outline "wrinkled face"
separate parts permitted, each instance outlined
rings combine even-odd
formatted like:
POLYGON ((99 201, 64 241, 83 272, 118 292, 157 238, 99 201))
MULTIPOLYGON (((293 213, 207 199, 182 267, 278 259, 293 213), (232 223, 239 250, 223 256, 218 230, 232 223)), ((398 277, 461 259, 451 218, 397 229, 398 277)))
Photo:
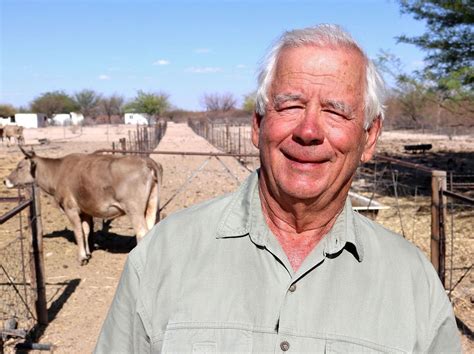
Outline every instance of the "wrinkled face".
POLYGON ((279 58, 268 94, 269 100, 265 117, 254 116, 252 136, 253 143, 260 149, 261 163, 261 173, 264 178, 265 187, 274 197, 303 199, 322 198, 326 201, 330 201, 336 196, 348 191, 354 173, 360 161, 366 162, 372 155, 380 129, 380 123, 378 119, 367 132, 363 128, 364 122, 365 61, 356 50, 323 47, 305 46, 284 49, 279 58))
POLYGON ((16 168, 11 173, 4 181, 5 186, 8 188, 12 188, 34 182, 34 178, 32 174, 32 164, 30 159, 26 158, 19 162, 16 168))

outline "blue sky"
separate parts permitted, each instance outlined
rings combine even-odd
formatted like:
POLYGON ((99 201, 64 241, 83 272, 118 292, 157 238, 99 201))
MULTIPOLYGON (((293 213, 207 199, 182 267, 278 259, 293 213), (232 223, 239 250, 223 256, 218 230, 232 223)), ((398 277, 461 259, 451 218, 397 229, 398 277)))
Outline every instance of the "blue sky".
POLYGON ((206 93, 232 93, 240 100, 242 96, 254 90, 256 85, 256 68, 266 49, 285 30, 309 26, 319 23, 337 23, 347 29, 363 46, 370 57, 375 57, 380 49, 388 50, 400 57, 408 72, 421 66, 424 54, 414 46, 396 43, 395 37, 401 34, 416 35, 424 32, 424 24, 400 13, 396 0, 315 0, 311 1, 285 0, 243 0, 239 1, 195 0, 155 1, 143 0, 0 0, 0 61, 0 102, 26 106, 33 99, 43 92, 54 90, 63 90, 70 94, 83 89, 93 89, 105 95, 116 93, 132 99, 138 90, 165 92, 169 94, 171 103, 180 109, 201 110, 200 98, 206 93))

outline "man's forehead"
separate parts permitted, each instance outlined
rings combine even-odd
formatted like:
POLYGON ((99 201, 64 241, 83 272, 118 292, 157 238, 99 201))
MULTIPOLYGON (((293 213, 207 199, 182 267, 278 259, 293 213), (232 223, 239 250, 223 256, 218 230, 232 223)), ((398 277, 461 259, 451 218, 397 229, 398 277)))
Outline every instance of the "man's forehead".
POLYGON ((364 59, 359 52, 349 48, 319 47, 311 46, 284 48, 277 59, 274 74, 273 81, 298 81, 315 84, 315 85, 333 81, 342 84, 348 81, 358 82, 362 84, 366 68, 364 59), (343 78, 344 82, 340 82, 343 78))

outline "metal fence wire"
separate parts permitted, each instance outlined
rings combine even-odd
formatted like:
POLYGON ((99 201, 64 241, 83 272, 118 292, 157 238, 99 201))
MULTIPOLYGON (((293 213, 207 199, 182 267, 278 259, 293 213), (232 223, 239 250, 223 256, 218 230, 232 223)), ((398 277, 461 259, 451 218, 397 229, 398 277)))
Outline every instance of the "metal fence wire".
MULTIPOLYGON (((14 217, 2 224, 2 239, 0 245, 0 318, 2 325, 2 337, 0 342, 15 341, 16 339, 23 338, 27 333, 37 323, 35 312, 35 301, 36 297, 35 292, 31 285, 32 276, 30 266, 31 258, 30 260, 29 244, 26 230, 28 226, 27 210, 23 210, 14 217), (5 230, 17 230, 13 233, 10 231, 7 234, 5 230)), ((7 198, 3 198, 5 202, 7 198)))
POLYGON ((156 124, 149 126, 143 126, 137 125, 135 132, 129 131, 128 134, 128 138, 122 138, 117 142, 112 142, 112 149, 128 150, 139 151, 151 151, 156 148, 159 143, 164 135, 166 131, 167 125, 166 121, 159 120, 156 124))
POLYGON ((2 227, 0 234, 0 317, 1 324, 0 333, 0 348, 3 352, 4 346, 10 347, 19 341, 28 337, 38 325, 48 325, 48 316, 46 304, 44 266, 42 248, 42 231, 39 200, 39 189, 34 185, 24 191, 27 197, 22 196, 19 189, 18 197, 0 197, 1 202, 15 203, 12 208, 0 216, 0 223, 2 227))

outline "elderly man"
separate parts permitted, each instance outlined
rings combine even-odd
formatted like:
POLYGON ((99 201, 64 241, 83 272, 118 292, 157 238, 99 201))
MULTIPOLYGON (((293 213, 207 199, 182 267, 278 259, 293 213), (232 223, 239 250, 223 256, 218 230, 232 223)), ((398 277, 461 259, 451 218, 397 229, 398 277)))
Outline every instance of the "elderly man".
POLYGON ((383 83, 373 64, 349 35, 336 25, 322 25, 285 33, 270 51, 259 76, 256 111, 253 118, 252 141, 260 150, 261 168, 250 176, 235 193, 179 212, 162 221, 130 254, 114 300, 98 341, 96 352, 302 352, 459 352, 460 343, 451 305, 433 268, 420 251, 402 238, 354 212, 347 196, 358 163, 368 161, 373 154, 383 119, 383 83))

